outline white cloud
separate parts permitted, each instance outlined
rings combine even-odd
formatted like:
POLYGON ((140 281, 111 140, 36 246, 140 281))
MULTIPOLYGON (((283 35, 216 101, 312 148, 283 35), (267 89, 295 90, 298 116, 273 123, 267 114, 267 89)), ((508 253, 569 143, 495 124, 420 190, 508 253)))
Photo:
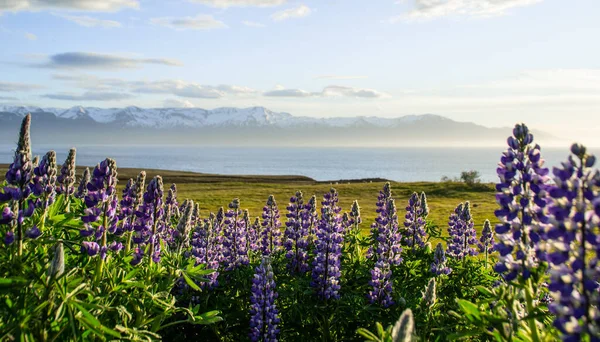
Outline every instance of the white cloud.
POLYGON ((271 97, 341 97, 364 98, 379 98, 387 96, 386 94, 372 89, 366 89, 332 85, 326 87, 320 92, 310 92, 300 89, 288 89, 278 86, 273 90, 263 93, 264 96, 271 97))
POLYGON ((42 88, 41 86, 33 84, 18 83, 8 82, 1 82, 0 80, 0 92, 5 92, 24 91, 28 91, 42 88))
POLYGON ((297 7, 279 11, 271 15, 271 18, 275 21, 281 21, 293 18, 299 18, 309 16, 312 10, 306 5, 301 5, 297 7))
POLYGON ((64 15, 55 14, 55 15, 65 19, 74 23, 81 26, 88 27, 96 27, 111 28, 122 27, 121 23, 111 20, 107 20, 99 19, 88 16, 64 15))
POLYGON ((83 52, 70 52, 52 55, 47 63, 31 65, 32 67, 51 68, 76 69, 104 69, 108 70, 112 69, 135 68, 143 66, 145 64, 156 64, 170 66, 178 66, 182 65, 180 61, 167 59, 145 58, 132 58, 113 55, 102 54, 83 52))
POLYGON ((175 99, 166 99, 162 105, 166 108, 194 108, 195 106, 193 103, 187 100, 175 99))
POLYGON ((47 94, 41 96, 49 99, 59 100, 72 101, 118 101, 132 98, 133 96, 129 94, 125 93, 117 92, 97 92, 89 91, 82 94, 63 93, 51 94, 47 94))
POLYGON ((139 8, 139 0, 2 0, 0 3, 0 12, 7 11, 15 12, 24 11, 37 11, 50 9, 55 10, 84 11, 97 12, 113 12, 128 8, 139 8))
POLYGON ((262 28, 267 26, 261 23, 250 21, 242 21, 242 24, 246 26, 251 27, 262 28))
POLYGON ((210 15, 205 15, 201 14, 194 17, 171 17, 153 18, 150 20, 152 24, 163 26, 178 30, 184 30, 188 29, 199 30, 205 30, 223 28, 228 28, 222 21, 217 20, 210 15))
POLYGON ((369 77, 367 76, 358 76, 340 75, 318 75, 320 76, 316 76, 315 79, 323 79, 338 80, 342 80, 361 79, 365 79, 369 77))
POLYGON ((219 8, 240 7, 272 7, 281 5, 287 2, 287 0, 188 0, 194 3, 198 3, 213 7, 219 8))
POLYGON ((533 5, 544 0, 415 0, 414 8, 406 14, 390 18, 389 22, 396 22, 402 20, 428 20, 448 16, 486 17, 500 16, 505 14, 511 9, 533 5))
POLYGON ((25 38, 29 40, 33 41, 37 40, 37 36, 36 35, 32 33, 26 32, 24 35, 25 38))
POLYGON ((170 94, 182 97, 191 98, 196 98, 215 99, 224 97, 228 95, 232 95, 236 96, 243 95, 256 94, 257 91, 247 87, 232 85, 223 85, 215 86, 201 85, 197 83, 178 80, 167 80, 165 81, 161 81, 147 82, 143 81, 139 82, 131 82, 129 86, 133 92, 142 93, 157 93, 170 94))

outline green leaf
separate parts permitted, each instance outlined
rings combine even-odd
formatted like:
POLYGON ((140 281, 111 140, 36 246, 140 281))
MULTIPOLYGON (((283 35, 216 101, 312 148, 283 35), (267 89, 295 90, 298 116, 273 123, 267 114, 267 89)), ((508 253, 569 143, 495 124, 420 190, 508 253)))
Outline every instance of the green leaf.
POLYGON ((369 341, 380 341, 378 337, 374 334, 366 329, 362 328, 360 328, 357 330, 357 334, 362 336, 366 338, 369 341))
POLYGON ((201 291, 200 287, 184 272, 182 272, 184 279, 189 286, 196 291, 201 291))
POLYGON ((481 319, 480 311, 476 305, 466 300, 461 299, 457 299, 457 302, 459 306, 464 313, 468 315, 473 316, 479 320, 481 319))
POLYGON ((29 282, 25 279, 21 278, 0 278, 0 288, 9 288, 26 285, 29 282))
POLYGON ((106 327, 88 311, 82 306, 75 302, 71 303, 81 312, 83 316, 76 315, 77 318, 83 323, 89 326, 92 330, 101 332, 112 336, 117 338, 121 338, 121 334, 116 331, 106 327))

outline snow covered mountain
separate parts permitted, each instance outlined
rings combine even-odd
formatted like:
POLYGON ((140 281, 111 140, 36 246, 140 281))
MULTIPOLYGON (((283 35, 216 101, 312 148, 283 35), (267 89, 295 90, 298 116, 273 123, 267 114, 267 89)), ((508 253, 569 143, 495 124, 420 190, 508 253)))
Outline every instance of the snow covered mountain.
POLYGON ((321 118, 294 116, 288 113, 278 113, 263 107, 239 108, 224 107, 211 110, 196 108, 152 108, 144 109, 133 106, 122 108, 108 108, 84 107, 78 106, 67 109, 32 107, 24 106, 0 106, 0 113, 10 113, 20 116, 30 113, 52 113, 59 119, 82 120, 91 120, 98 123, 116 123, 130 127, 165 128, 184 127, 188 128, 207 127, 228 127, 232 126, 241 127, 265 127, 269 126, 283 128, 319 126, 338 127, 355 127, 360 126, 393 127, 422 120, 452 121, 444 117, 430 114, 422 115, 412 115, 396 118, 383 118, 372 116, 321 118))
MULTIPOLYGON (((0 143, 13 143, 21 120, 29 112, 32 116, 32 138, 48 143, 83 144, 177 144, 213 146, 421 146, 479 146, 502 145, 511 132, 511 128, 490 128, 467 122, 459 122, 437 115, 411 115, 394 118, 384 118, 372 116, 321 118, 294 116, 288 113, 274 112, 264 107, 236 108, 227 107, 208 110, 197 108, 151 108, 145 109, 133 106, 122 108, 73 107, 68 109, 29 107, 0 106, 0 143)), ((536 138, 551 137, 543 132, 537 132, 536 138)))

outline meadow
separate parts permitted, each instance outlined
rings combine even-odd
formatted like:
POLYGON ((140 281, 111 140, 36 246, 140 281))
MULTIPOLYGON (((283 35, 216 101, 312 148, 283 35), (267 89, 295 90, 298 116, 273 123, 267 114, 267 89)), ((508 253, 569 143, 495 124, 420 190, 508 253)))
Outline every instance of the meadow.
POLYGON ((399 183, 374 180, 319 182, 300 176, 225 176, 173 171, 122 169, 109 157, 92 168, 76 167, 76 149, 72 149, 61 166, 53 150, 38 158, 31 155, 30 115, 23 119, 13 163, 0 169, 6 175, 0 190, 0 234, 4 243, 0 251, 0 341, 170 340, 237 341, 434 341, 457 340, 482 341, 600 341, 600 233, 600 172, 595 167, 596 158, 583 146, 574 143, 568 160, 551 170, 543 164, 542 151, 525 125, 517 123, 497 164, 498 184, 428 183, 399 183))

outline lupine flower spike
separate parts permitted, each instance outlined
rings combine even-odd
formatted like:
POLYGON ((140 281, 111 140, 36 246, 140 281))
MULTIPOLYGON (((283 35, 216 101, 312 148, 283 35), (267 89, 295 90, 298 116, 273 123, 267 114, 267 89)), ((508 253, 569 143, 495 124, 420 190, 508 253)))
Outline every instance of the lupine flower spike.
POLYGON ((413 341, 414 327, 414 320, 412 312, 410 309, 406 309, 402 314, 392 329, 392 342, 409 342, 413 341))
POLYGON ((315 256, 312 266, 312 280, 311 285, 316 291, 318 297, 323 300, 339 299, 341 269, 341 252, 343 241, 343 227, 341 223, 341 217, 340 213, 341 209, 338 205, 338 192, 333 188, 323 197, 321 218, 316 229, 315 252, 315 256))
POLYGON ((281 245, 281 232, 280 228, 281 224, 279 211, 273 195, 270 195, 263 209, 262 220, 262 228, 260 232, 258 240, 259 248, 263 256, 269 256, 278 250, 281 245))
POLYGON ((539 145, 533 145, 533 136, 524 124, 517 124, 513 131, 513 136, 508 138, 508 148, 503 154, 497 170, 500 181, 496 186, 497 193, 496 199, 500 207, 495 213, 497 218, 502 222, 495 227, 497 242, 494 248, 499 253, 498 262, 494 267, 495 271, 503 275, 504 279, 509 282, 520 276, 524 281, 530 278, 531 269, 537 267, 539 258, 543 258, 543 251, 537 247, 542 238, 544 227, 548 221, 547 210, 548 169, 543 167, 544 161, 541 157, 539 145))
POLYGON ((490 221, 486 219, 483 226, 482 233, 481 237, 478 244, 479 251, 485 255, 485 266, 487 269, 488 258, 489 254, 494 252, 494 245, 495 243, 493 230, 491 229, 491 225, 490 221))
POLYGON ((55 185, 57 180, 56 159, 56 155, 54 151, 49 151, 42 159, 38 166, 34 168, 31 186, 32 192, 34 196, 38 196, 36 207, 41 208, 42 210, 41 225, 42 229, 44 228, 48 207, 54 202, 56 193, 55 185))
POLYGON ((555 185, 548 191, 553 201, 549 211, 552 216, 547 235, 547 259, 550 265, 550 280, 549 287, 553 300, 549 307, 550 311, 555 315, 554 324, 561 332, 564 341, 600 341, 600 296, 599 292, 600 266, 600 236, 599 232, 600 212, 600 171, 592 169, 597 158, 589 154, 583 145, 574 144, 571 148, 572 155, 560 167, 553 170, 555 185))
POLYGON ((23 240, 24 236, 23 225, 23 220, 27 217, 32 216, 35 208, 34 204, 31 200, 27 201, 31 191, 29 184, 31 180, 33 167, 31 151, 30 130, 31 117, 29 113, 24 118, 21 125, 18 143, 15 152, 13 162, 9 167, 5 177, 7 185, 0 194, 0 202, 11 200, 14 202, 10 205, 13 218, 8 222, 12 222, 11 227, 5 236, 5 242, 7 245, 13 243, 15 239, 14 229, 16 228, 17 251, 20 257, 23 252, 23 240))
POLYGON ((250 302, 250 331, 249 336, 251 341, 276 342, 278 337, 279 332, 278 325, 280 321, 275 301, 278 295, 275 289, 276 285, 270 259, 269 257, 263 257, 262 261, 256 269, 252 283, 250 302))
POLYGON ((415 191, 411 196, 406 210, 404 226, 405 226, 405 233, 403 237, 404 243, 406 246, 411 247, 414 253, 419 248, 423 248, 425 245, 424 239, 426 234, 425 227, 426 222, 425 222, 421 200, 421 199, 415 191))
POLYGON ((77 190, 75 194, 76 199, 77 198, 82 199, 87 195, 87 183, 89 183, 91 177, 89 168, 85 168, 81 179, 77 190))
POLYGON ((287 268, 292 273, 303 273, 307 272, 309 267, 308 262, 308 239, 309 233, 308 228, 308 224, 305 224, 303 195, 301 191, 297 191, 295 195, 291 197, 287 207, 288 213, 286 214, 287 220, 284 235, 284 247, 286 251, 286 257, 288 260, 287 268))
POLYGON ((450 217, 448 230, 450 237, 448 248, 448 254, 456 259, 465 260, 465 256, 473 256, 478 254, 474 247, 477 242, 476 237, 476 233, 470 211, 470 203, 467 201, 464 205, 462 203, 458 205, 454 212, 450 217))
POLYGON ((451 273, 452 269, 446 266, 446 261, 447 261, 443 245, 439 242, 436 246, 434 253, 434 260, 430 267, 430 271, 437 276, 442 275, 447 275, 451 273))
POLYGON ((76 179, 76 148, 71 148, 67 157, 67 158, 61 168, 61 172, 57 179, 57 192, 64 195, 64 199, 66 203, 66 212, 70 212, 70 196, 74 194, 75 190, 74 186, 76 179))
POLYGON ((229 209, 225 214, 225 219, 223 222, 225 226, 223 237, 223 249, 222 254, 225 270, 230 271, 238 268, 249 263, 248 252, 246 248, 246 230, 244 226, 243 216, 243 212, 240 208, 240 201, 236 197, 229 205, 229 209))

